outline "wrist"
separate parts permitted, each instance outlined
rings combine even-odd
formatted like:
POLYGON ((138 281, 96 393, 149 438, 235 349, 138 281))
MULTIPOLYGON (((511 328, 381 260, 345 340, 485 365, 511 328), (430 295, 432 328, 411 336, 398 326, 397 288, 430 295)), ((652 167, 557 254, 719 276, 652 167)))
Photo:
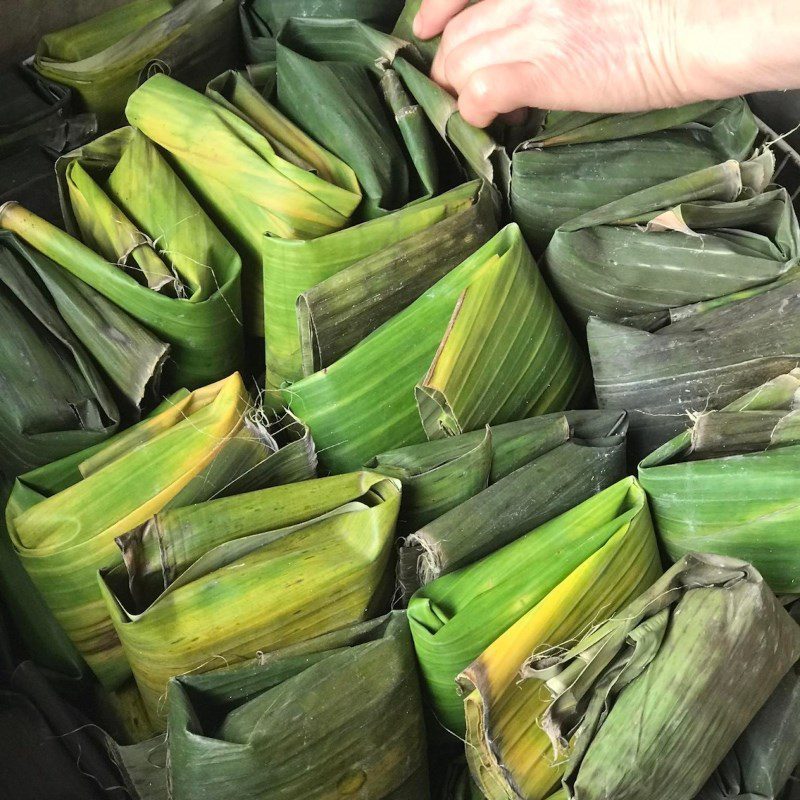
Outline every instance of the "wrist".
POLYGON ((800 88, 800 16, 797 12, 795 0, 734 0, 659 0, 662 4, 672 6, 665 13, 671 15, 675 43, 672 58, 674 82, 682 88, 688 102, 704 99, 717 99, 757 91, 800 88))

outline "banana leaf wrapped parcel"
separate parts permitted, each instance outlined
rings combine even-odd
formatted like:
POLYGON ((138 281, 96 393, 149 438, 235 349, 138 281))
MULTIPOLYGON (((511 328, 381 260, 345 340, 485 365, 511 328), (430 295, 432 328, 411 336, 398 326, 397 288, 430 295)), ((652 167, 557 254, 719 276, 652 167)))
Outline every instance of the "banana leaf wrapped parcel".
MULTIPOLYGON (((366 619, 385 610, 392 589, 394 534, 400 498, 399 482, 378 475, 357 473, 201 503, 159 515, 151 523, 150 548, 146 543, 125 553, 125 564, 100 573, 100 590, 155 728, 165 727, 163 699, 170 678, 190 672, 195 674, 242 661, 366 619)), ((118 543, 124 550, 129 544, 124 538, 118 543)))
MULTIPOLYGON (((159 412, 91 449, 25 474, 16 480, 6 511, 10 539, 28 575, 63 630, 106 688, 117 689, 131 673, 100 592, 96 571, 123 562, 114 539, 162 510, 268 485, 306 479, 314 474, 315 460, 313 446, 301 424, 283 420, 274 427, 286 428, 277 440, 253 403, 237 373, 230 378, 191 393, 181 392, 166 401, 159 412)), ((63 641, 44 642, 36 660, 57 667, 67 660, 65 672, 72 672, 75 662, 64 655, 63 641)), ((32 629, 42 626, 33 607, 21 624, 32 629)))
POLYGON ((751 797, 778 800, 794 769, 800 762, 800 664, 795 664, 784 677, 698 794, 694 800, 744 800, 751 797))
POLYGON ((223 68, 240 60, 235 0, 133 0, 81 23, 43 36, 33 59, 33 66, 41 75, 74 90, 85 109, 96 114, 104 131, 121 123, 126 100, 142 79, 155 72, 165 72, 198 88, 223 68))
POLYGON ((556 231, 542 261, 542 269, 558 300, 578 329, 583 329, 590 316, 652 330, 670 321, 670 310, 751 290, 762 291, 791 274, 800 262, 800 229, 787 191, 776 188, 761 195, 771 178, 775 156, 766 151, 745 163, 730 161, 640 192, 567 222, 556 231))
POLYGON ((649 497, 658 534, 668 556, 675 562, 687 553, 700 551, 735 557, 753 563, 775 593, 800 594, 800 515, 796 507, 800 484, 800 410, 800 370, 795 369, 764 384, 720 410, 698 413, 689 429, 645 458, 639 465, 639 479, 649 497))
MULTIPOLYGON (((484 716, 465 704, 455 682, 462 671, 468 683, 458 679, 469 695, 473 685, 488 704, 503 693, 533 648, 526 649, 552 626, 555 634, 577 635, 582 628, 615 611, 640 585, 649 585, 660 572, 658 552, 645 496, 633 478, 626 478, 477 562, 431 582, 416 592, 409 603, 408 615, 428 701, 436 718, 446 729, 471 741, 467 751, 475 778, 483 782, 481 764, 488 745, 480 726, 484 716)), ((520 744, 519 758, 525 760, 539 789, 546 792, 559 778, 542 755, 548 748, 535 746, 537 730, 534 718, 521 712, 518 723, 530 738, 519 738, 520 727, 508 730, 509 750, 520 744)), ((485 736, 503 743, 502 723, 485 736)), ((501 703, 498 712, 514 710, 509 703, 501 703)), ((504 763, 510 763, 514 752, 504 753, 504 763)))
POLYGON ((567 797, 585 800, 610 797, 678 799, 694 797, 800 656, 800 628, 784 609, 755 568, 737 559, 707 554, 688 554, 636 599, 573 646, 534 656, 526 674, 545 683, 553 698, 540 722, 551 738, 557 754, 569 753, 563 784, 567 797))
POLYGON ((74 279, 94 289, 172 347, 164 371, 164 384, 169 391, 184 387, 193 389, 223 378, 242 365, 243 355, 240 283, 241 259, 206 216, 151 143, 140 134, 129 130, 110 134, 87 146, 87 160, 83 161, 81 149, 67 157, 57 165, 63 170, 62 203, 68 225, 80 239, 72 236, 12 201, 0 207, 0 225, 57 264, 66 279, 74 279), (97 166, 97 177, 114 165, 107 182, 97 183, 90 173, 97 166))
POLYGON ((388 449, 476 429, 579 405, 587 389, 587 365, 576 341, 567 328, 516 226, 509 225, 415 300, 328 367, 283 389, 286 404, 309 425, 321 454, 322 466, 334 472, 355 468, 388 449))
POLYGON ((498 232, 487 188, 475 180, 391 214, 313 239, 305 240, 263 237, 263 251, 267 384, 273 390, 326 368, 421 295, 498 232))
POLYGON ((591 317, 586 328, 598 403, 601 408, 626 409, 631 417, 628 438, 631 457, 637 461, 683 431, 691 414, 722 408, 756 387, 795 368, 800 360, 800 277, 793 273, 763 289, 758 287, 718 300, 695 304, 672 312, 673 322, 652 333, 591 317))
POLYGON ((407 621, 403 612, 394 612, 382 618, 355 624, 233 667, 171 679, 168 691, 168 737, 171 796, 176 800, 198 800, 223 797, 233 785, 240 796, 252 800, 354 796, 368 800, 426 800, 429 796, 424 731, 418 678, 407 621))
POLYGON ((405 534, 399 554, 398 583, 406 600, 419 587, 482 558, 621 479, 626 473, 625 431, 627 426, 625 413, 584 411, 544 415, 380 454, 369 466, 402 480, 401 529, 405 534))
POLYGON ((114 433, 124 418, 135 418, 142 406, 155 397, 168 347, 93 289, 63 272, 56 264, 28 247, 8 231, 0 231, 0 383, 3 388, 3 402, 0 406, 0 471, 11 477, 97 444, 114 433))
POLYGON ((756 120, 743 97, 728 100, 703 102, 679 108, 613 115, 550 111, 542 130, 515 150, 512 159, 513 176, 510 197, 513 218, 520 225, 534 254, 543 252, 557 228, 575 217, 642 190, 731 159, 741 161, 750 157, 758 135, 756 120))
POLYGON ((332 0, 242 0, 239 9, 241 26, 247 64, 257 64, 274 60, 276 55, 276 37, 289 19, 295 17, 337 19, 355 19, 375 29, 386 32, 390 32, 403 7, 403 0, 332 0))
POLYGON ((168 153, 181 179, 241 254, 243 265, 243 293, 246 327, 251 334, 263 336, 263 298, 261 262, 261 241, 266 235, 294 239, 312 238, 344 227, 361 201, 361 190, 352 170, 295 125, 241 74, 227 73, 209 83, 207 97, 162 74, 150 78, 131 95, 126 108, 127 120, 168 153))

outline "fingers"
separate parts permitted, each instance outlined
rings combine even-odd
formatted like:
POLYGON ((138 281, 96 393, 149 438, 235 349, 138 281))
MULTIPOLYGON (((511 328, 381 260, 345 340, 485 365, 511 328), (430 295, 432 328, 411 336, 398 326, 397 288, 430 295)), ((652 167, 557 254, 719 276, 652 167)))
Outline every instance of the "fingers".
MULTIPOLYGON (((519 26, 511 26, 501 29, 487 32, 468 39, 461 44, 451 49, 443 55, 438 67, 443 84, 457 94, 463 90, 471 75, 483 69, 512 61, 530 49, 532 37, 530 30, 519 26)), ((537 55, 541 58, 547 58, 547 44, 539 43, 537 55)))
POLYGON ((540 77, 532 65, 522 62, 515 62, 487 67, 474 72, 468 79, 458 98, 459 111, 466 122, 479 127, 486 127, 500 114, 512 112, 530 106, 548 107, 536 99, 543 95, 540 77))
POLYGON ((432 78, 446 88, 453 90, 445 73, 445 63, 453 51, 475 37, 486 37, 495 32, 505 29, 518 21, 521 13, 519 0, 482 0, 464 10, 447 23, 431 71, 432 78))
POLYGON ((429 39, 441 33, 449 21, 469 4, 469 0, 423 0, 413 23, 413 33, 421 39, 429 39))

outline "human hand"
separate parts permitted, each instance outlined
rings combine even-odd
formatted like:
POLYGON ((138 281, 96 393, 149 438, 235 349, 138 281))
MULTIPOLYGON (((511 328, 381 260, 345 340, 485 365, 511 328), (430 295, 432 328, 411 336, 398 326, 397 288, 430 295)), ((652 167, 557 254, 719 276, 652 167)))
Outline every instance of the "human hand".
POLYGON ((425 39, 444 33, 432 69, 432 78, 458 96, 460 113, 468 122, 483 127, 498 115, 526 107, 597 112, 622 112, 676 106, 705 99, 718 99, 751 91, 800 87, 800 18, 794 0, 621 0, 486 0, 470 5, 468 0, 423 0, 413 27, 416 35, 425 39))

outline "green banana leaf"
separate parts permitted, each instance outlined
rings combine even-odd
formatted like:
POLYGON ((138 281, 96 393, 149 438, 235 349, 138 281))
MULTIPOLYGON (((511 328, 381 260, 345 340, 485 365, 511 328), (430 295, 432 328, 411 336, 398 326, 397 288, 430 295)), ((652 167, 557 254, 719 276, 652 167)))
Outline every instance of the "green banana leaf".
POLYGON ((800 260, 800 231, 790 198, 784 188, 759 194, 770 181, 774 165, 774 155, 766 151, 745 164, 730 161, 640 192, 586 214, 561 226, 554 235, 541 263, 543 272, 576 329, 583 330, 590 315, 651 330, 669 322, 669 310, 754 289, 764 290, 794 270, 800 260))
MULTIPOLYGON (((629 590, 628 582, 638 583, 644 575, 651 582, 659 572, 658 555, 645 495, 633 478, 626 478, 472 565, 442 577, 423 587, 412 597, 407 612, 428 699, 437 720, 448 730, 463 738, 466 732, 464 704, 454 679, 517 622, 533 611, 569 576, 602 551, 613 555, 624 542, 624 551, 633 548, 633 565, 622 562, 609 570, 614 585, 595 594, 609 604, 608 615, 626 598, 615 595, 629 590)), ((575 598, 555 605, 555 611, 568 618, 575 598)), ((505 663, 516 673, 530 650, 515 664, 505 663)), ((509 644, 527 641, 512 638, 509 644)), ((591 585, 585 591, 591 600, 591 585)))
MULTIPOLYGON (((276 422, 274 433, 251 400, 238 374, 192 393, 183 392, 167 400, 160 412, 93 448, 20 476, 16 481, 5 513, 12 546, 36 589, 53 614, 40 618, 41 602, 33 603, 18 624, 37 636, 38 628, 65 632, 42 639, 40 651, 31 653, 39 662, 71 674, 82 669, 82 657, 107 689, 117 689, 131 674, 97 584, 97 570, 123 562, 114 538, 141 524, 163 508, 191 504, 213 497, 311 477, 316 463, 310 438, 299 423, 276 422), (277 440, 278 427, 285 429, 277 440)), ((37 596, 30 584, 26 594, 37 596)))
POLYGON ((354 796, 368 800, 426 800, 429 796, 424 732, 418 678, 407 621, 403 612, 394 612, 380 619, 352 625, 238 666, 198 675, 188 675, 171 680, 168 689, 170 783, 174 800, 223 797, 234 785, 238 796, 252 800, 354 796))
POLYGON ((475 562, 621 479, 626 473, 625 431, 627 426, 625 413, 590 412, 545 415, 403 449, 378 456, 370 465, 403 481, 402 529, 408 532, 399 553, 398 584, 406 601, 421 585, 475 562))
POLYGON ((101 572, 99 586, 143 698, 153 727, 165 727, 163 698, 170 678, 190 672, 194 674, 229 665, 368 618, 388 603, 388 581, 400 495, 399 482, 378 475, 358 474, 328 479, 327 484, 300 484, 293 493, 301 501, 282 504, 287 492, 262 492, 230 500, 197 504, 188 509, 175 526, 179 537, 174 544, 178 563, 162 573, 163 583, 152 592, 137 584, 136 573, 123 566, 101 572), (324 503, 330 509, 321 513, 315 506, 324 503), (203 542, 192 541, 196 530, 203 542))
POLYGON ((261 243, 266 234, 291 239, 312 238, 344 227, 361 200, 361 193, 353 171, 298 128, 241 75, 230 71, 210 82, 206 97, 161 74, 148 79, 130 98, 125 112, 130 123, 169 153, 178 174, 241 255, 243 263, 243 294, 247 330, 254 335, 263 335, 263 307, 261 261, 261 243))
POLYGON ((134 0, 79 24, 46 34, 39 43, 32 65, 41 75, 74 90, 84 109, 95 113, 104 131, 121 124, 126 101, 141 80, 157 72, 164 72, 198 88, 224 68, 236 65, 240 59, 240 44, 235 0, 134 0))
POLYGON ((276 389, 331 365, 381 325, 420 296, 495 234, 497 230, 488 191, 476 180, 431 199, 374 220, 310 240, 293 240, 264 236, 263 247, 267 385, 276 389))
POLYGON ((413 101, 397 72, 386 64, 405 51, 403 42, 381 34, 358 22, 312 20, 287 21, 276 42, 277 104, 297 125, 312 133, 320 143, 352 167, 364 191, 364 202, 359 213, 362 218, 380 216, 416 200, 429 198, 443 188, 439 165, 443 155, 435 151, 436 135, 422 108, 413 101))
POLYGON ((645 458, 639 465, 639 478, 649 497, 659 538, 673 562, 689 552, 701 551, 731 556, 753 564, 776 593, 800 593, 800 563, 797 533, 798 460, 800 456, 800 428, 795 403, 800 384, 800 370, 795 369, 751 391, 722 410, 697 414, 690 428, 645 458))
POLYGON ((787 673, 767 701, 737 740, 733 747, 698 794, 694 800, 748 800, 754 798, 777 800, 795 768, 800 762, 800 664, 795 664, 787 673))
POLYGON ((675 321, 653 333, 593 318, 588 321, 587 335, 594 376, 597 399, 601 408, 626 409, 631 417, 628 439, 631 460, 639 461, 652 451, 683 431, 693 414, 722 408, 750 390, 794 368, 800 358, 800 297, 797 277, 764 291, 756 290, 705 304, 701 303, 671 312, 675 321))
POLYGON ((97 444, 115 432, 123 416, 136 418, 142 405, 157 393, 161 369, 169 348, 94 290, 60 270, 56 264, 32 250, 7 231, 0 231, 0 381, 4 396, 0 411, 0 470, 11 477, 97 444))
MULTIPOLYGON (((165 238, 157 233, 155 237, 207 259, 214 255, 213 264, 194 264, 193 255, 170 256, 170 262, 180 261, 201 276, 202 282, 190 296, 173 296, 156 290, 128 274, 125 268, 16 203, 0 205, 0 227, 12 232, 25 243, 54 262, 63 274, 62 280, 78 281, 94 290, 170 345, 170 357, 164 365, 164 384, 169 391, 185 386, 195 388, 230 374, 243 360, 240 296, 240 260, 234 251, 206 219, 207 227, 192 230, 189 244, 179 224, 165 238)), ((163 162, 155 162, 162 170, 158 176, 147 170, 155 186, 162 185, 171 209, 184 209, 195 215, 201 213, 163 162)), ((101 193, 93 195, 100 208, 96 217, 90 208, 82 208, 87 224, 100 228, 108 224, 107 232, 126 230, 119 210, 108 206, 108 196, 101 193)), ((136 226, 128 226, 133 237, 130 249, 138 249, 138 242, 151 258, 157 255, 136 226)), ((137 194, 137 205, 145 199, 146 215, 158 208, 149 189, 137 194)), ((86 184, 84 188, 98 190, 96 184, 86 184)), ((151 229, 159 231, 158 222, 151 229)), ((130 259, 136 270, 141 269, 130 259)))
POLYGON ((695 796, 800 655, 800 628, 782 607, 755 568, 738 559, 706 554, 689 554, 644 593, 573 646, 534 656, 526 674, 545 681, 553 699, 541 721, 558 754, 570 754, 563 783, 567 797, 596 798, 619 797, 670 800, 695 796))
POLYGON ((282 390, 288 406, 309 425, 320 453, 322 466, 334 473, 356 468, 383 451, 451 433, 458 433, 579 405, 585 393, 587 372, 583 357, 551 297, 516 226, 509 225, 427 291, 330 366, 282 390))
POLYGON ((549 112, 541 133, 519 146, 513 154, 510 199, 513 218, 520 225, 534 254, 543 252, 557 227, 577 216, 642 190, 731 159, 742 161, 751 155, 758 133, 756 122, 744 98, 730 100, 699 103, 679 108, 620 115, 588 114, 577 112, 549 112))
POLYGON ((417 14, 423 0, 406 0, 405 4, 392 32, 393 36, 412 43, 422 56, 427 66, 432 63, 441 40, 441 35, 428 40, 421 40, 413 33, 413 21, 417 14))
POLYGON ((248 63, 257 64, 274 60, 277 52, 276 37, 291 17, 337 19, 355 19, 381 31, 390 32, 403 6, 403 0, 322 0, 244 0, 240 6, 240 18, 245 51, 248 63))

